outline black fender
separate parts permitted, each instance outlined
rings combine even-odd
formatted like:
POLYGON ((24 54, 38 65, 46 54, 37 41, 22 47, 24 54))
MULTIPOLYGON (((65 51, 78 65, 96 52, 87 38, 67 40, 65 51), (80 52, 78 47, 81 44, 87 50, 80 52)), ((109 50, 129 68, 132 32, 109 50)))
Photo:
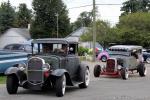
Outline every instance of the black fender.
POLYGON ((17 76, 17 73, 21 70, 17 67, 20 65, 22 65, 26 66, 26 64, 22 62, 23 63, 17 63, 13 65, 13 66, 9 68, 5 71, 5 75, 7 75, 16 74, 17 76))
POLYGON ((6 77, 7 76, 12 75, 16 75, 16 76, 21 83, 23 80, 27 80, 27 76, 26 76, 25 72, 21 71, 18 67, 12 67, 8 68, 5 72, 6 77))
POLYGON ((9 75, 13 74, 17 75, 17 73, 19 70, 19 68, 15 67, 11 67, 9 68, 5 71, 5 75, 9 75))
POLYGON ((66 84, 70 86, 73 86, 73 83, 67 70, 63 69, 55 69, 57 70, 53 70, 51 74, 52 76, 56 77, 60 77, 65 74, 66 78, 66 84))
POLYGON ((81 63, 79 69, 79 79, 82 83, 84 80, 84 72, 88 69, 90 72, 89 66, 87 64, 83 63, 81 63))

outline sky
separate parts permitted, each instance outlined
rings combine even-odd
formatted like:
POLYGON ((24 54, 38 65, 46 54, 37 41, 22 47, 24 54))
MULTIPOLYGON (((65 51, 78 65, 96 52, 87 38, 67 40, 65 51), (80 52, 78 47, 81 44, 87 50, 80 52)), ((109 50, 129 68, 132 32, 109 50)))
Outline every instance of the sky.
MULTIPOLYGON (((113 25, 114 25, 119 21, 119 17, 121 13, 120 8, 123 5, 98 5, 98 18, 109 22, 113 25)), ((67 5, 67 9, 69 10, 69 16, 71 20, 71 22, 77 21, 76 20, 81 12, 86 11, 90 11, 92 10, 92 6, 85 7, 81 8, 77 8, 71 9, 70 8, 82 6, 87 5, 92 5, 93 0, 63 0, 66 5, 67 5)), ((10 2, 12 5, 13 6, 17 6, 21 3, 26 3, 29 9, 32 9, 32 0, 10 0, 10 2)), ((121 4, 125 1, 127 0, 96 0, 96 4, 121 4)), ((6 0, 0 0, 0 3, 4 1, 8 1, 6 0)))

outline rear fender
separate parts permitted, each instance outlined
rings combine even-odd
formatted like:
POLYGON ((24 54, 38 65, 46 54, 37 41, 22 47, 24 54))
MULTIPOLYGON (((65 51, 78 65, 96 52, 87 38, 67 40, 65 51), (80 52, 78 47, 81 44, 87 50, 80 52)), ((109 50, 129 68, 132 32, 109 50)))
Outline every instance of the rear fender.
POLYGON ((84 70, 88 69, 89 71, 89 66, 87 64, 83 63, 80 64, 80 69, 84 69, 84 70))
POLYGON ((89 70, 89 66, 83 63, 80 64, 79 73, 79 79, 82 83, 84 80, 84 74, 87 69, 89 70))
POLYGON ((63 74, 67 72, 65 69, 57 69, 53 71, 52 71, 51 75, 59 77, 63 75, 63 74))

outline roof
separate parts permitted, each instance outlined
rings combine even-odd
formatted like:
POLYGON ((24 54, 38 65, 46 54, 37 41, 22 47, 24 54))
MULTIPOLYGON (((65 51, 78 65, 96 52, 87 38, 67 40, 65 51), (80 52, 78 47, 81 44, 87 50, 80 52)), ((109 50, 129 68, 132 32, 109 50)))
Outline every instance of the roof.
POLYGON ((54 43, 58 44, 56 43, 64 44, 73 43, 74 44, 78 44, 78 41, 70 40, 71 39, 59 38, 44 38, 42 39, 35 39, 31 42, 34 43, 54 43))
POLYGON ((130 45, 114 45, 116 46, 112 46, 108 49, 112 50, 116 49, 121 50, 129 51, 133 50, 142 49, 142 46, 130 45))
POLYGON ((80 36, 84 34, 88 31, 88 28, 86 27, 82 27, 74 31, 65 38, 67 39, 71 39, 72 40, 79 41, 80 36))
POLYGON ((8 32, 12 32, 12 31, 19 34, 25 38, 29 40, 30 38, 31 40, 31 36, 28 29, 26 28, 11 28, 7 30, 4 34, 8 32))

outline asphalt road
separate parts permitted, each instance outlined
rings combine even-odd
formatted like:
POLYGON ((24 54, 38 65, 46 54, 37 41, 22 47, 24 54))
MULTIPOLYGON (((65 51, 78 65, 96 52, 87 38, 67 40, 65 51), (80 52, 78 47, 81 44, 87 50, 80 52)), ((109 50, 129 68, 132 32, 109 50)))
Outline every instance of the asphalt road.
POLYGON ((32 91, 19 88, 18 93, 19 94, 13 95, 9 95, 6 90, 5 85, 0 85, 0 100, 150 100, 150 65, 147 64, 148 72, 146 77, 139 77, 139 75, 137 73, 133 74, 130 75, 128 80, 123 80, 120 78, 115 78, 104 76, 99 77, 101 78, 94 78, 93 73, 93 68, 95 64, 93 63, 87 63, 90 65, 91 71, 91 81, 89 87, 86 89, 80 89, 77 87, 69 87, 67 88, 65 96, 60 98, 56 97, 55 94, 54 90, 46 91, 47 92, 39 91, 32 91))

